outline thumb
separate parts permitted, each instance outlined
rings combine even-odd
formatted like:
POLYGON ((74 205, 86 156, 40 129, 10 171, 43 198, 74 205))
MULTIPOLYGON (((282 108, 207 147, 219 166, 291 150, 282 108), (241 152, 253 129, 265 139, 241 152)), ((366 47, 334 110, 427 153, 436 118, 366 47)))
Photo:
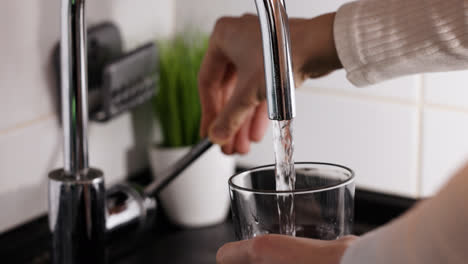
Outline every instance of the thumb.
POLYGON ((259 90, 252 87, 244 86, 242 87, 237 87, 229 100, 214 122, 209 131, 209 136, 211 141, 220 145, 222 145, 233 138, 241 127, 247 120, 251 112, 259 103, 257 92, 259 90))

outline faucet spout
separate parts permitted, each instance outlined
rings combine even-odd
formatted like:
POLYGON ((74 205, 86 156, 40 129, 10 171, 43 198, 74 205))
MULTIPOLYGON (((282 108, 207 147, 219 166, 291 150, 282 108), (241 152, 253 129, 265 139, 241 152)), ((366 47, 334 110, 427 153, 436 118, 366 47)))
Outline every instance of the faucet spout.
POLYGON ((61 21, 61 100, 62 118, 64 141, 64 170, 72 175, 88 168, 88 148, 87 135, 88 115, 87 92, 87 63, 86 40, 85 9, 85 0, 62 0, 61 21))
POLYGON ((284 0, 255 0, 256 5, 261 27, 263 46, 264 61, 266 85, 267 93, 268 115, 271 120, 289 120, 295 117, 295 89, 294 76, 292 66, 289 27, 288 18, 284 0))

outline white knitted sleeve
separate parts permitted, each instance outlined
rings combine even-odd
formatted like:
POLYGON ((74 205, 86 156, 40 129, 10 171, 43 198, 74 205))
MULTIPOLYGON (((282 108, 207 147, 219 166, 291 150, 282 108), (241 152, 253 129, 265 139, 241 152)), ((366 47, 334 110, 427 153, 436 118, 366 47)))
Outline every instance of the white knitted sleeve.
POLYGON ((459 70, 468 68, 468 0, 363 0, 343 5, 337 12, 334 28, 335 41, 339 57, 347 73, 348 79, 357 86, 364 86, 400 76, 424 72, 459 70))

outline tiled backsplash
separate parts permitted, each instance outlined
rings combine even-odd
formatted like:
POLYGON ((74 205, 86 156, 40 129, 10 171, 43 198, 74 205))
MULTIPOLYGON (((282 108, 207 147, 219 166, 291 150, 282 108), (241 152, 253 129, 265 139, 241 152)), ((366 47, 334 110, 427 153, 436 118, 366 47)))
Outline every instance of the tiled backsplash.
MULTIPOLYGON (((331 94, 308 87, 303 87, 296 92, 297 108, 297 116, 295 122, 295 137, 296 147, 295 157, 297 161, 317 161, 337 163, 351 167, 356 172, 358 185, 365 188, 408 196, 416 197, 418 193, 417 163, 418 151, 418 108, 412 105, 391 103, 352 96, 331 94)), ((239 160, 244 164, 250 166, 273 162, 273 156, 267 161, 262 153, 272 153, 271 147, 271 137, 266 137, 261 144, 255 146, 250 154, 239 160), (256 158, 262 156, 262 161, 256 158)))
POLYGON ((335 92, 339 94, 344 93, 351 95, 370 97, 379 97, 376 99, 387 99, 390 101, 404 103, 417 103, 419 99, 419 86, 420 78, 414 76, 404 77, 384 82, 377 85, 374 85, 363 88, 357 88, 346 79, 346 73, 343 69, 342 71, 337 71, 329 75, 319 79, 307 81, 304 86, 325 89, 330 93, 335 92))
MULTIPOLYGON (((405 77, 366 88, 355 88, 346 80, 344 71, 339 71, 324 78, 307 82, 297 91, 296 148, 296 160, 333 162, 347 165, 356 171, 358 185, 364 188, 411 197, 432 195, 465 159, 468 152, 468 140, 463 137, 468 134, 468 90, 464 87, 468 77, 468 71, 405 77)), ((45 212, 47 175, 50 170, 62 166, 62 137, 55 111, 56 88, 53 79, 50 57, 53 46, 59 38, 59 16, 60 0, 27 1, 5 0, 0 5, 0 31, 3 37, 0 52, 0 175, 0 211, 0 225, 1 232, 45 212)), ((127 49, 157 37, 167 36, 188 26, 196 25, 207 32, 211 30, 217 18, 223 15, 240 15, 246 12, 256 12, 253 0, 110 0, 88 1, 88 19, 91 24, 106 20, 116 21, 122 31, 127 49)), ((106 124, 92 124, 90 128, 90 156, 92 165, 104 170, 107 184, 122 180, 127 174, 146 166, 146 150, 151 134, 152 114, 149 104, 130 114, 126 114, 106 124)), ((288 12, 293 16, 309 17, 334 10, 346 0, 314 1, 288 1, 288 12)), ((250 154, 238 158, 241 165, 252 166, 273 162, 270 130, 262 142, 253 146, 250 154)))
MULTIPOLYGON (((437 108, 428 106, 424 108, 422 123, 423 127, 422 144, 422 154, 421 158, 422 170, 419 176, 422 182, 420 195, 427 196, 432 194, 465 162, 468 151, 468 112, 459 111, 454 111, 449 108, 439 107, 437 108)), ((446 87, 441 87, 438 89, 443 89, 446 87)))

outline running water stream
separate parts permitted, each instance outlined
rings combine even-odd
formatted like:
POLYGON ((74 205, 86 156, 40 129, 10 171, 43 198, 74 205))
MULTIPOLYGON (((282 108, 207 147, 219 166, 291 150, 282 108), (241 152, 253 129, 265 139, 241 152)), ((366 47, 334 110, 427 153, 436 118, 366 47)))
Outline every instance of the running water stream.
MULTIPOLYGON (((273 141, 275 154, 276 166, 275 170, 276 176, 276 191, 294 191, 296 178, 294 166, 294 159, 293 155, 294 151, 293 130, 293 120, 285 120, 283 121, 273 121, 273 141)), ((277 204, 279 219, 280 234, 295 236, 296 232, 295 222, 294 199, 294 194, 277 194, 277 204)))

